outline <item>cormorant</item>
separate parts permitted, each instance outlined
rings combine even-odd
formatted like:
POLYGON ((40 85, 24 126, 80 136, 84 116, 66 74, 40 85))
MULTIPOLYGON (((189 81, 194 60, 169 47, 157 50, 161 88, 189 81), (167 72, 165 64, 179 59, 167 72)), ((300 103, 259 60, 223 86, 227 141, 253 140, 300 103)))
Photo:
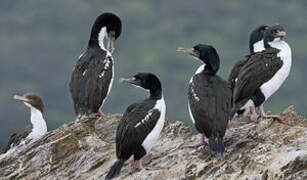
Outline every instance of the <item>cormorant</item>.
POLYGON ((135 168, 141 169, 149 163, 151 158, 149 152, 154 145, 157 141, 164 125, 166 108, 162 92, 162 89, 160 81, 154 74, 150 73, 138 73, 130 79, 121 79, 122 82, 127 82, 139 87, 149 90, 150 95, 147 99, 133 104, 128 107, 121 120, 118 126, 116 134, 116 150, 117 160, 111 168, 106 177, 106 179, 110 179, 118 175, 125 161, 129 159, 133 154, 134 160, 132 164, 135 168))
MULTIPOLYGON (((266 25, 261 25, 251 32, 249 40, 249 45, 250 53, 252 54, 256 52, 259 52, 265 49, 264 46, 263 40, 264 32, 270 27, 266 25)), ((238 61, 234 66, 229 76, 228 81, 230 87, 232 91, 235 85, 235 82, 242 67, 247 61, 247 59, 243 59, 245 60, 238 61)), ((243 114, 245 111, 245 109, 241 110, 240 110, 236 113, 239 115, 243 114)))
POLYGON ((88 116, 94 114, 98 117, 102 116, 101 108, 111 89, 114 77, 114 60, 112 56, 114 49, 114 41, 121 35, 121 21, 119 17, 111 13, 104 13, 97 17, 97 18, 93 24, 87 50, 80 56, 72 73, 70 84, 70 90, 75 112, 78 116, 78 120, 88 116), (107 49, 104 47, 104 38, 108 38, 107 49))
POLYGON ((33 93, 27 93, 22 96, 15 95, 13 99, 20 100, 31 109, 31 124, 20 130, 12 135, 11 136, 7 146, 4 152, 7 152, 10 148, 28 143, 29 141, 36 140, 42 137, 47 131, 47 126, 42 114, 43 114, 44 105, 42 99, 37 95, 33 93))
POLYGON ((251 55, 246 57, 247 63, 242 66, 237 78, 233 92, 233 106, 231 116, 240 109, 250 108, 251 114, 251 120, 255 120, 259 117, 255 111, 255 107, 258 107, 260 111, 260 116, 266 118, 273 118, 278 121, 282 123, 282 119, 276 115, 266 115, 263 108, 263 103, 272 95, 278 90, 288 76, 290 72, 292 60, 291 50, 290 46, 282 39, 286 34, 286 33, 283 27, 279 25, 275 25, 266 31, 264 37, 264 44, 265 50, 251 55))
POLYGON ((218 54, 213 46, 200 44, 190 48, 178 48, 177 51, 187 53, 205 63, 199 67, 194 76, 190 79, 188 94, 188 107, 191 119, 197 129, 201 134, 202 143, 205 143, 204 138, 204 134, 209 140, 210 153, 217 157, 222 157, 225 150, 223 139, 229 119, 229 115, 231 108, 231 91, 228 86, 226 81, 217 75, 216 74, 219 69, 220 61, 218 54))

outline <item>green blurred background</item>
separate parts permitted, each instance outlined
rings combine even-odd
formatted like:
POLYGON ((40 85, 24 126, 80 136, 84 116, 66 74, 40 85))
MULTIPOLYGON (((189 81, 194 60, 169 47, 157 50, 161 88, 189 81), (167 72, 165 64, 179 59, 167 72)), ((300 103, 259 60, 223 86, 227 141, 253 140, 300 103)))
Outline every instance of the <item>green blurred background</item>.
POLYGON ((117 83, 120 77, 128 77, 138 72, 150 71, 156 73, 162 79, 164 96, 167 104, 167 116, 173 121, 179 120, 191 125, 187 109, 187 88, 189 80, 201 63, 186 55, 179 54, 175 51, 178 46, 190 47, 198 43, 205 43, 214 45, 218 51, 221 61, 221 68, 218 74, 226 79, 234 63, 248 54, 248 35, 257 25, 282 23, 287 32, 286 41, 292 46, 293 64, 290 75, 282 87, 265 105, 266 109, 278 113, 293 103, 300 114, 306 115, 307 87, 304 80, 307 76, 304 68, 307 64, 306 58, 307 32, 307 1, 302 0, 298 1, 265 0, 251 1, 242 0, 234 1, 175 0, 131 0, 127 1, 117 0, 108 1, 96 0, 87 1, 75 0, 14 0, 1 0, 0 5, 0 119, 0 146, 2 150, 8 141, 9 135, 28 124, 30 115, 28 108, 19 102, 13 100, 13 95, 28 92, 35 92, 41 95, 46 106, 45 115, 49 131, 75 119, 68 86, 72 70, 77 59, 87 46, 91 27, 96 17, 103 12, 110 11, 116 13, 121 17, 123 25, 123 33, 116 43, 115 62, 115 79, 111 93, 103 108, 105 114, 122 113, 129 104, 138 100, 143 99, 146 93, 129 85, 117 83))

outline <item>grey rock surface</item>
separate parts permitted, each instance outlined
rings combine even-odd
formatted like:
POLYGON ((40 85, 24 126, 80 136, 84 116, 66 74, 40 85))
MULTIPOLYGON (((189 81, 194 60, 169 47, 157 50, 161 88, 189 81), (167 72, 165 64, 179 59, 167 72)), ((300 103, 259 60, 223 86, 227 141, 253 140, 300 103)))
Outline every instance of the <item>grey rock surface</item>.
MULTIPOLYGON (((280 114, 286 123, 281 124, 269 119, 261 119, 254 123, 245 118, 237 119, 229 123, 225 138, 226 153, 223 158, 216 159, 211 156, 207 146, 203 146, 196 149, 186 148, 185 146, 199 143, 199 136, 191 134, 190 128, 186 127, 180 122, 171 123, 167 120, 159 142, 151 152, 153 160, 150 164, 156 170, 147 170, 137 171, 131 168, 129 161, 126 162, 118 179, 187 179, 256 180, 295 179, 307 179, 307 120, 296 114, 292 105, 280 114)), ((64 125, 56 130, 49 132, 41 139, 9 152, 0 156, 0 179, 29 179, 33 180, 40 179, 54 180, 77 179, 103 179, 111 166, 116 161, 114 140, 117 125, 122 115, 105 116, 99 120, 89 119, 64 125)))

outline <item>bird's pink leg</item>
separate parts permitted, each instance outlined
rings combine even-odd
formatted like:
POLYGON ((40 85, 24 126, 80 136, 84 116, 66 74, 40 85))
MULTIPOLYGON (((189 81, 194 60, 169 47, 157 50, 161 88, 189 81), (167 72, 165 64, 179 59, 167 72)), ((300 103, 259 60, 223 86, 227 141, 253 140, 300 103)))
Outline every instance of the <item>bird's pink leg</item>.
POLYGON ((259 117, 259 115, 257 114, 254 106, 250 106, 250 111, 251 113, 250 118, 252 121, 256 121, 259 117))
POLYGON ((263 105, 260 105, 259 109, 260 113, 260 117, 265 118, 273 118, 273 120, 275 120, 280 123, 283 123, 283 119, 278 115, 267 115, 264 110, 263 105))

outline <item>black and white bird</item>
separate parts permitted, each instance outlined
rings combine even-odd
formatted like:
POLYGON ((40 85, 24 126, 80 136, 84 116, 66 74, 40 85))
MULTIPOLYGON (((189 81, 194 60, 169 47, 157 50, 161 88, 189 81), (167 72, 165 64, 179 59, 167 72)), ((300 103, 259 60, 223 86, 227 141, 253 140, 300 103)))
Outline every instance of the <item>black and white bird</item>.
POLYGON ((119 17, 111 13, 103 13, 96 19, 92 27, 91 33, 87 49, 79 58, 72 73, 70 84, 70 90, 75 112, 77 115, 77 120, 87 117, 94 113, 96 117, 102 116, 101 108, 111 89, 114 77, 114 60, 112 56, 114 49, 114 41, 121 35, 121 21, 119 17), (105 37, 108 41, 107 44, 107 48, 105 48, 104 41, 105 37))
POLYGON ((233 92, 233 106, 231 116, 233 116, 236 111, 243 109, 250 108, 251 114, 251 120, 255 120, 259 117, 255 111, 255 107, 258 107, 260 112, 260 117, 269 118, 273 118, 278 121, 282 123, 282 119, 276 115, 266 115, 263 108, 263 103, 277 91, 283 83, 288 76, 290 72, 292 60, 291 49, 290 47, 283 39, 286 33, 283 27, 279 25, 275 25, 266 31, 264 37, 264 44, 265 50, 251 55, 246 57, 247 63, 242 66, 237 78, 233 92))
MULTIPOLYGON (((263 42, 264 32, 270 27, 266 25, 262 25, 258 27, 251 32, 249 40, 249 44, 250 54, 251 54, 262 51, 265 49, 264 46, 264 40, 263 42)), ((233 91, 235 84, 236 81, 241 68, 246 63, 248 59, 243 59, 245 60, 238 61, 233 67, 228 79, 228 82, 231 89, 233 91)), ((242 113, 246 112, 244 108, 243 110, 240 110, 236 113, 239 115, 244 114, 242 113)))
MULTIPOLYGON (((262 25, 253 30, 251 34, 250 33, 249 44, 250 54, 251 54, 262 51, 265 49, 264 46, 264 40, 263 42, 264 32, 270 27, 266 25, 262 25)), ((243 59, 245 60, 238 61, 234 66, 229 76, 228 81, 230 85, 230 87, 233 91, 234 86, 240 70, 245 63, 246 63, 248 59, 243 59)))
POLYGON ((32 123, 15 133, 10 137, 8 144, 5 150, 5 152, 6 152, 11 149, 11 148, 20 146, 30 142, 30 141, 39 139, 40 138, 47 132, 47 126, 45 121, 43 117, 43 113, 44 105, 42 99, 37 95, 33 93, 27 93, 22 96, 14 95, 14 99, 22 101, 25 105, 29 107, 31 111, 31 119, 30 117, 31 122, 32 123))
POLYGON ((160 134, 163 128, 165 119, 166 107, 163 96, 162 91, 162 87, 160 81, 154 74, 150 73, 138 73, 130 79, 121 79, 122 82, 127 82, 139 87, 149 90, 150 95, 147 99, 133 104, 128 107, 125 112, 118 126, 116 134, 116 150, 117 160, 111 168, 106 177, 106 179, 110 179, 118 175, 125 161, 129 159, 133 154, 134 160, 131 165, 140 170, 150 162, 151 157, 148 153, 158 140, 160 134))
POLYGON ((200 44, 190 48, 178 48, 177 51, 186 53, 203 62, 204 64, 199 67, 194 76, 190 79, 188 94, 188 107, 191 119, 196 128, 201 134, 201 143, 205 144, 204 134, 209 140, 210 153, 217 157, 222 157, 225 150, 223 139, 229 119, 229 115, 231 108, 231 91, 228 86, 226 81, 217 75, 216 74, 219 69, 220 61, 218 54, 213 46, 200 44))

